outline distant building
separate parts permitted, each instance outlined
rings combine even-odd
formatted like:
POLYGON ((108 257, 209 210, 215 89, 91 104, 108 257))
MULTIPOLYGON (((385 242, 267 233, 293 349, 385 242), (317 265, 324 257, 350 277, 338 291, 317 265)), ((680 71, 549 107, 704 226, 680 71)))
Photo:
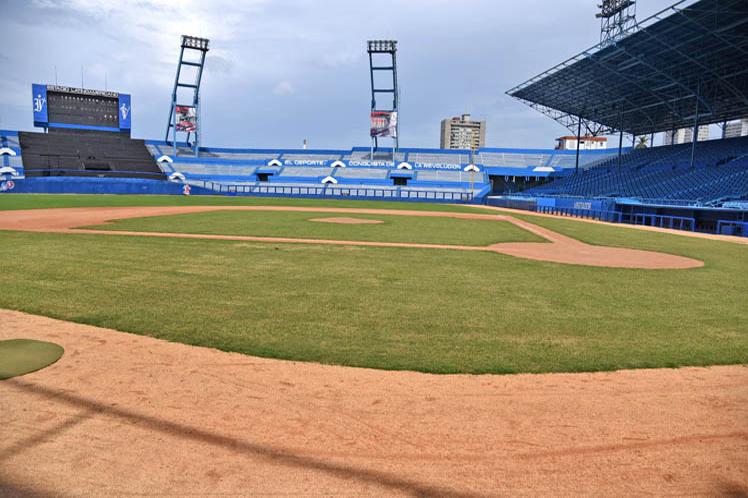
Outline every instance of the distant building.
POLYGON ((470 114, 464 114, 460 117, 455 117, 442 120, 441 125, 441 132, 440 147, 443 149, 467 149, 476 150, 485 145, 485 141, 486 121, 472 121, 470 114))
POLYGON ((726 123, 724 130, 724 138, 732 138, 744 136, 748 136, 748 117, 743 119, 726 123))
MULTIPOLYGON (((597 137, 588 135, 580 137, 579 148, 581 150, 592 150, 607 149, 607 137, 597 137)), ((577 136, 563 136, 556 139, 557 141, 556 150, 576 150, 577 146, 577 136)))
MULTIPOLYGON (((673 131, 665 132, 663 145, 674 145, 687 143, 691 143, 693 140, 693 130, 693 127, 683 128, 673 131)), ((709 140, 709 125, 701 125, 698 130, 698 141, 709 140)))

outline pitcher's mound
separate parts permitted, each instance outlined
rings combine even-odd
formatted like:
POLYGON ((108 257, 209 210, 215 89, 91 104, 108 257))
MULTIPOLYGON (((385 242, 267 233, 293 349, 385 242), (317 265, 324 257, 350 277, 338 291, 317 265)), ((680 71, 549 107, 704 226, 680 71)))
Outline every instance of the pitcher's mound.
POLYGON ((331 217, 327 218, 321 218, 311 219, 308 221, 329 223, 348 224, 380 224, 384 221, 379 220, 345 217, 331 217))

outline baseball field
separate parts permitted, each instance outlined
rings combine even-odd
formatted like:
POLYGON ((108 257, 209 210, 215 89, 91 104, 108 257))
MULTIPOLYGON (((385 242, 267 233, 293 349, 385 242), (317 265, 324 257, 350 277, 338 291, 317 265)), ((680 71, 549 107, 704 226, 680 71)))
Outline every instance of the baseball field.
POLYGON ((164 450, 181 471, 167 467, 151 475, 139 466, 132 481, 114 480, 110 492, 204 493, 208 490, 326 494, 331 493, 482 496, 486 490, 554 492, 540 481, 544 472, 556 472, 560 492, 574 493, 586 486, 615 493, 673 491, 724 492, 744 489, 748 451, 748 368, 748 246, 743 239, 653 230, 480 207, 407 203, 212 197, 17 195, 0 196, 0 313, 6 325, 0 339, 27 338, 59 343, 66 352, 55 364, 34 373, 0 382, 14 435, 0 452, 0 482, 7 490, 78 494, 92 489, 76 475, 99 479, 121 470, 121 464, 87 459, 96 449, 73 451, 80 444, 104 447, 135 438, 153 438, 124 452, 128 462, 143 461, 164 450), (54 479, 28 480, 21 469, 36 465, 54 479), (177 479, 198 463, 218 474, 177 479), (246 464, 265 465, 249 484, 246 464), (281 469, 283 485, 263 487, 281 469), (499 376, 454 374, 565 374, 499 376), (75 462, 62 455, 72 451, 82 460, 75 462), (594 467, 579 469, 577 458, 594 467), (65 473, 80 464, 81 474, 65 473), (687 461, 695 474, 681 471, 687 461))
POLYGON ((529 242, 553 252, 547 240, 509 221, 412 216, 414 210, 474 213, 488 218, 486 209, 435 205, 218 198, 54 196, 7 196, 0 198, 0 209, 144 207, 111 223, 81 227, 107 231, 144 232, 138 236, 103 236, 87 233, 4 232, 0 246, 5 263, 0 279, 0 307, 186 343, 258 356, 374 368, 449 373, 574 372, 623 369, 748 363, 747 249, 746 245, 513 213, 512 217, 595 246, 623 247, 686 257, 704 263, 701 267, 681 269, 612 268, 539 261, 485 251, 464 251, 447 248, 410 247, 406 244, 481 246, 499 243, 529 242), (217 240, 147 237, 148 233, 194 234, 403 243, 395 247, 307 244, 245 240, 217 240), (302 207, 310 211, 241 211, 219 210, 151 216, 148 207, 222 205, 302 207), (371 213, 347 215, 342 223, 309 221, 342 217, 315 208, 406 209, 411 215, 371 213))

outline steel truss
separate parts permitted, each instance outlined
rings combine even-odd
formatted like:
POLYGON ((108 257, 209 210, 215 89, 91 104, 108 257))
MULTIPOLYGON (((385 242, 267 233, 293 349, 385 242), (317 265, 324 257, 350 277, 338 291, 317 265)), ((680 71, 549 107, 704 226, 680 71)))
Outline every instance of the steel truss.
POLYGON ((175 157, 178 153, 177 140, 177 119, 176 106, 183 106, 194 107, 196 115, 196 128, 194 132, 178 132, 186 134, 185 143, 196 158, 199 154, 200 132, 200 88, 206 55, 209 49, 209 39, 183 35, 175 80, 170 106, 169 116, 166 129, 165 140, 168 144, 170 132, 175 157), (190 79, 189 74, 184 68, 194 68, 194 78, 190 79), (183 97, 188 98, 180 102, 183 97))
MULTIPOLYGON (((399 150, 399 128, 400 118, 398 110, 399 106, 399 95, 397 73, 397 40, 369 40, 367 44, 367 51, 369 58, 370 79, 371 83, 371 111, 397 112, 396 134, 394 138, 394 151, 399 150), (380 87, 378 80, 375 76, 376 72, 391 76, 385 78, 388 83, 391 79, 391 86, 380 87), (379 94, 391 95, 391 101, 388 99, 377 99, 379 94), (384 104, 379 104, 383 100, 384 104)), ((372 153, 378 149, 378 137, 372 137, 372 153)))
POLYGON ((575 133, 580 117, 588 128, 606 134, 616 130, 637 136, 681 128, 727 121, 748 115, 748 32, 748 3, 744 0, 682 0, 625 31, 622 38, 611 44, 599 44, 507 91, 509 95, 550 117, 575 133))

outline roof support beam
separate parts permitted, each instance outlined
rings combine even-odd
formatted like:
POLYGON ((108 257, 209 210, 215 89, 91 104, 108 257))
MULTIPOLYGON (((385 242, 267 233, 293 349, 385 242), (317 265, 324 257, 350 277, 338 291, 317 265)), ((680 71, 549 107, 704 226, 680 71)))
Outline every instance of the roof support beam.
MULTIPOLYGON (((717 74, 709 67, 703 64, 683 51, 679 49, 676 45, 663 40, 658 36, 654 34, 651 30, 642 30, 641 32, 652 40, 656 41, 659 45, 677 53, 679 56, 697 66, 703 71, 712 75, 717 83, 724 87, 748 106, 748 97, 737 89, 723 78, 717 74)), ((689 19, 688 15, 683 17, 689 19)))

